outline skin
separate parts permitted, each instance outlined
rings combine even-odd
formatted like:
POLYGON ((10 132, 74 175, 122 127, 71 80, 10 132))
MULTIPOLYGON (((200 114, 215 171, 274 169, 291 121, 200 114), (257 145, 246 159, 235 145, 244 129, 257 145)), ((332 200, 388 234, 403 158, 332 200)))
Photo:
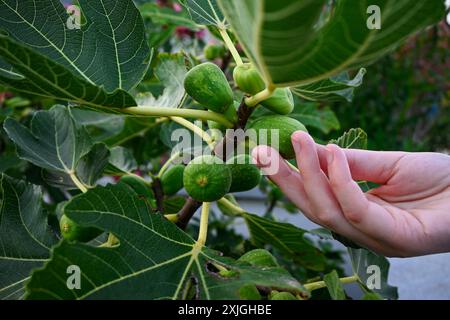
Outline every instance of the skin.
POLYGON ((269 178, 280 187, 289 199, 312 221, 336 232, 378 253, 393 257, 408 257, 435 253, 450 252, 450 156, 434 153, 382 152, 349 149, 343 149, 335 145, 323 146, 315 143, 307 133, 299 131, 292 135, 292 140, 300 170, 298 173, 288 166, 275 149, 265 146, 255 148, 252 155, 256 164, 263 170, 276 160, 280 168, 269 178), (370 181, 378 184, 378 187, 364 193, 355 181, 370 181))

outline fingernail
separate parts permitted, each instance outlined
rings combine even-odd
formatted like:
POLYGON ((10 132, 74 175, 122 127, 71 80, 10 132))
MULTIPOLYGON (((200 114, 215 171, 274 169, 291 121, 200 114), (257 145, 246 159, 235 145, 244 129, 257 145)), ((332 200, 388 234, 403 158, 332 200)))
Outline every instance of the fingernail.
POLYGON ((270 165, 271 161, 270 152, 268 148, 259 147, 261 148, 254 149, 252 153, 253 162, 257 165, 257 166, 262 167, 269 165, 270 165))
POLYGON ((302 134, 304 134, 304 132, 302 131, 297 131, 292 134, 291 138, 293 142, 300 143, 302 138, 302 134))
POLYGON ((296 153, 299 153, 301 148, 301 131, 297 131, 292 134, 291 139, 292 144, 296 153))

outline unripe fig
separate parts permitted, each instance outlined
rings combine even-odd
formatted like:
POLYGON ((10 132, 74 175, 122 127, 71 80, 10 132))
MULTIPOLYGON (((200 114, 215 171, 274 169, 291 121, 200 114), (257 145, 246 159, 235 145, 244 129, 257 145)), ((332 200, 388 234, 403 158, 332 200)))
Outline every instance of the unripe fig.
POLYGON ((183 175, 185 166, 180 164, 181 165, 175 165, 170 168, 166 171, 164 173, 161 178, 161 182, 164 194, 170 196, 175 194, 183 188, 183 175))
POLYGON ((88 227, 83 227, 79 225, 69 218, 64 214, 63 214, 60 220, 60 228, 61 234, 64 239, 71 241, 89 242, 99 236, 103 231, 96 228, 88 227))
POLYGON ((271 97, 261 103, 261 105, 270 110, 281 115, 285 115, 289 114, 293 111, 294 107, 294 99, 292 93, 289 88, 276 88, 271 97))
POLYGON ((212 63, 206 62, 191 69, 186 75, 184 82, 184 86, 187 93, 196 101, 212 111, 220 113, 224 113, 233 102, 233 92, 222 70, 216 65, 212 63))
POLYGON ((270 300, 298 300, 292 293, 286 292, 282 292, 272 291, 269 297, 270 300))
POLYGON ((208 60, 214 60, 221 57, 225 54, 225 49, 222 45, 218 45, 210 44, 205 47, 204 52, 205 58, 208 60))
POLYGON ((277 267, 279 266, 275 258, 270 252, 264 249, 255 249, 246 253, 237 260, 238 261, 250 263, 251 265, 261 267, 277 267))
POLYGON ((250 190, 256 187, 260 182, 261 178, 261 174, 259 170, 253 163, 250 156, 245 154, 242 154, 229 159, 226 163, 230 169, 232 178, 232 181, 229 192, 241 192, 250 190))
POLYGON ((214 156, 206 155, 204 156, 200 156, 192 160, 185 168, 183 178, 184 186, 188 194, 194 199, 201 202, 210 202, 219 200, 228 193, 231 185, 231 172, 227 165, 220 159, 214 156))
POLYGON ((233 77, 236 84, 242 91, 249 94, 254 95, 259 92, 264 90, 266 87, 265 83, 258 71, 251 63, 246 63, 235 67, 233 73, 233 77))
POLYGON ((249 129, 252 129, 256 131, 257 140, 257 144, 265 144, 277 149, 284 158, 289 160, 295 158, 295 153, 291 141, 292 134, 297 131, 303 131, 308 132, 304 125, 295 119, 286 116, 278 115, 271 115, 259 118, 250 124, 249 129), (278 130, 278 146, 275 145, 276 141, 274 141, 272 146, 272 129, 278 130), (267 137, 266 141, 263 140, 263 137, 267 137))

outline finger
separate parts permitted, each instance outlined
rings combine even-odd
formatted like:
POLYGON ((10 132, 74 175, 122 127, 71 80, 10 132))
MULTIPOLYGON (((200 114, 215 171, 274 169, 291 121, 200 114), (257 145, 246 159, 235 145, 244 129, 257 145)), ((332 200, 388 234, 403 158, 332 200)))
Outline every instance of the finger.
MULTIPOLYGON (((362 180, 374 182, 380 184, 386 183, 392 176, 395 173, 396 165, 407 153, 403 152, 383 152, 353 149, 340 149, 344 152, 348 162, 352 178, 355 180, 362 180)), ((327 147, 317 144, 318 155, 322 170, 328 175, 327 162, 327 147)))
POLYGON ((357 183, 353 180, 344 150, 335 145, 327 145, 328 155, 327 159, 328 165, 328 172, 331 188, 340 206, 345 217, 354 227, 363 232, 376 239, 383 240, 391 236, 394 230, 394 221, 392 215, 377 204, 369 201, 357 183))
POLYGON ((254 163, 276 184, 277 184, 286 196, 298 207, 302 210, 307 210, 307 202, 304 189, 302 183, 302 179, 299 173, 295 171, 287 165, 285 161, 276 150, 267 146, 258 146, 253 150, 252 155, 254 163))
POLYGON ((360 231, 347 221, 333 192, 330 187, 328 179, 322 171, 320 167, 316 146, 312 138, 306 132, 296 132, 292 137, 292 141, 296 154, 296 158, 300 168, 300 174, 303 179, 303 183, 310 210, 303 213, 311 220, 361 244, 379 251, 381 248, 378 242, 374 239, 360 231))
POLYGON ((346 222, 342 218, 342 213, 330 187, 327 178, 321 169, 315 143, 311 137, 306 133, 302 131, 297 131, 292 136, 292 143, 296 154, 296 158, 300 171, 300 175, 303 180, 303 185, 305 192, 310 204, 310 211, 307 213, 312 220, 328 227, 338 228, 339 223, 346 222))

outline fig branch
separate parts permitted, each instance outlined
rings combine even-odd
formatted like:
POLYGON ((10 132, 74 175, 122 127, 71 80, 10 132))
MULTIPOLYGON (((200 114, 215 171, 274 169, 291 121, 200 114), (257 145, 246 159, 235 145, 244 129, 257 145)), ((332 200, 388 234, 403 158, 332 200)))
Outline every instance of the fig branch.
POLYGON ((171 156, 164 164, 159 171, 157 177, 160 178, 161 178, 172 162, 173 162, 180 157, 181 157, 181 152, 177 152, 171 156))
POLYGON ((155 196, 156 203, 157 207, 157 209, 162 215, 164 212, 164 204, 163 206, 164 195, 160 178, 156 177, 155 177, 152 182, 152 190, 155 196))
POLYGON ((203 130, 202 129, 191 122, 185 119, 178 117, 170 117, 171 120, 185 127, 190 130, 201 138, 207 143, 211 150, 214 150, 214 141, 209 134, 208 134, 203 130))
POLYGON ((243 61, 235 46, 226 29, 227 28, 220 28, 219 26, 218 30, 224 41, 233 58, 238 66, 243 64, 243 61))
POLYGON ((177 220, 176 224, 180 229, 185 230, 190 220, 194 214, 201 205, 201 202, 197 201, 190 197, 188 197, 184 205, 177 215, 177 220))
POLYGON ((70 172, 69 175, 71 179, 77 188, 84 193, 85 193, 89 190, 88 189, 78 178, 75 173, 76 172, 70 172))
POLYGON ((232 128, 234 126, 232 122, 225 118, 222 114, 210 111, 199 110, 179 108, 152 107, 151 107, 142 106, 138 107, 129 107, 122 110, 125 113, 131 115, 135 115, 155 117, 170 117, 193 118, 207 121, 208 120, 214 121, 220 123, 228 128, 232 128))
POLYGON ((232 203, 232 202, 225 198, 221 198, 223 199, 218 200, 219 203, 232 212, 238 215, 243 214, 246 212, 244 209, 239 206, 232 203))
POLYGON ((238 120, 237 129, 245 129, 245 128, 250 117, 254 109, 255 108, 249 108, 247 104, 246 103, 245 98, 243 98, 240 105, 238 109, 238 120))
MULTIPOLYGON (((304 284, 304 287, 309 291, 311 291, 319 289, 326 287, 326 283, 323 281, 319 281, 315 282, 304 284)), ((359 279, 358 275, 354 275, 349 277, 344 277, 339 279, 342 284, 346 284, 351 283, 358 281, 359 281, 359 279)))
POLYGON ((201 246, 205 245, 207 236, 208 227, 208 223, 210 207, 210 203, 205 201, 202 205, 201 217, 200 224, 199 234, 197 242, 197 244, 201 246))
POLYGON ((270 86, 268 87, 262 91, 252 96, 245 99, 245 102, 248 107, 252 108, 256 106, 260 103, 266 100, 272 96, 275 90, 275 88, 270 86))

